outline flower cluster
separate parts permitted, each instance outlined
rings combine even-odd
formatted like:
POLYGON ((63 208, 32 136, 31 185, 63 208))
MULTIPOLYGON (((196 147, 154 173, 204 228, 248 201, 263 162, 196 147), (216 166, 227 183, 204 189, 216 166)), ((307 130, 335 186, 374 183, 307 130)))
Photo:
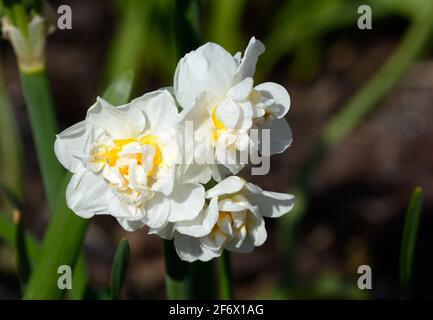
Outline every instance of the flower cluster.
POLYGON ((278 217, 292 210, 294 199, 292 195, 265 191, 235 175, 246 165, 237 159, 240 152, 249 153, 260 149, 266 143, 271 154, 282 153, 291 143, 292 137, 290 129, 284 117, 290 106, 290 96, 282 86, 269 82, 254 86, 253 79, 258 57, 266 50, 261 42, 252 37, 243 56, 239 53, 233 56, 217 44, 208 43, 181 58, 175 73, 173 88, 159 90, 145 94, 125 105, 114 107, 100 97, 88 111, 85 120, 67 129, 58 135, 55 144, 55 153, 64 167, 74 173, 66 191, 67 205, 79 216, 87 218, 100 214, 113 215, 125 230, 132 231, 148 225, 149 232, 174 241, 177 252, 181 259, 191 262, 197 260, 207 261, 220 255, 223 249, 235 252, 249 252, 264 242, 267 236, 263 217, 278 217), (254 139, 250 133, 254 131, 270 130, 270 140, 254 139), (185 152, 185 140, 194 145, 190 152, 185 152), (215 162, 210 163, 199 160, 214 155, 215 162), (186 136, 186 128, 192 124, 192 136, 186 136))

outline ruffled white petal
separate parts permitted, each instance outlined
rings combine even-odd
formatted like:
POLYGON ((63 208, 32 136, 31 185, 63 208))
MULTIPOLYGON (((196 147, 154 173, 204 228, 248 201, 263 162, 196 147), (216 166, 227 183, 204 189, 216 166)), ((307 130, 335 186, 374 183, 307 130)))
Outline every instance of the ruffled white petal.
POLYGON ((216 109, 215 116, 216 114, 217 120, 218 120, 223 124, 225 128, 232 129, 236 128, 237 125, 240 119, 241 113, 241 109, 240 109, 238 104, 234 102, 231 98, 227 98, 220 103, 216 109))
POLYGON ((285 114, 289 111, 291 102, 290 97, 286 89, 282 86, 278 84, 271 82, 266 82, 256 86, 255 89, 259 91, 263 98, 268 100, 272 99, 274 102, 271 106, 272 110, 272 114, 277 118, 281 118, 285 116, 285 114))
POLYGON ((199 213, 203 207, 204 203, 204 195, 205 191, 202 185, 194 184, 176 184, 174 188, 172 193, 167 198, 170 204, 170 214, 167 221, 173 222, 185 220, 191 220, 195 218, 199 213))
POLYGON ((233 85, 233 80, 237 67, 235 60, 224 48, 214 43, 207 43, 196 50, 189 53, 182 58, 178 64, 175 72, 174 81, 174 89, 177 100, 184 109, 188 109, 194 106, 196 100, 203 92, 208 92, 218 99, 222 99, 226 96, 227 92, 233 85))
POLYGON ((112 139, 126 139, 134 136, 141 131, 139 126, 128 117, 127 112, 127 105, 120 107, 114 107, 98 96, 97 102, 88 110, 87 114, 86 121, 95 128, 103 129, 112 139))
POLYGON ((160 193, 156 193, 153 198, 145 202, 146 210, 146 216, 144 222, 151 228, 157 229, 163 227, 166 222, 170 212, 170 206, 164 195, 160 193))
POLYGON ((146 130, 157 131, 166 128, 173 128, 178 116, 178 111, 173 97, 168 90, 163 90, 165 89, 147 93, 140 97, 133 100, 129 105, 129 109, 128 114, 133 120, 139 118, 141 113, 145 116, 146 130))
POLYGON ((146 225, 144 221, 142 220, 131 221, 129 220, 118 218, 117 219, 118 223, 120 224, 123 229, 129 232, 132 232, 138 230, 142 228, 146 225))
POLYGON ((200 238, 196 238, 181 234, 176 234, 174 241, 175 248, 177 253, 182 260, 189 262, 193 262, 199 260, 204 261, 208 261, 218 256, 220 253, 213 251, 206 247, 201 245, 200 238))
POLYGON ((65 130, 59 134, 57 136, 54 147, 55 153, 57 157, 60 162, 65 168, 73 173, 80 171, 83 167, 82 161, 85 159, 85 147, 90 136, 87 131, 86 121, 82 121, 65 130))
POLYGON ((240 82, 234 86, 229 90, 228 94, 233 100, 237 101, 241 101, 247 99, 251 92, 253 87, 253 78, 249 77, 247 77, 240 82))
POLYGON ((210 233, 213 227, 216 223, 218 219, 218 202, 216 198, 211 200, 211 201, 208 207, 202 210, 198 216, 194 219, 189 221, 180 221, 176 223, 176 230, 181 233, 195 237, 200 237, 205 236, 210 233))
POLYGON ((252 37, 249 42, 238 68, 235 78, 236 83, 248 77, 253 77, 255 71, 258 58, 265 50, 263 43, 253 37, 252 37))
POLYGON ((181 164, 183 165, 178 165, 177 171, 177 177, 184 183, 197 183, 206 184, 211 179, 212 173, 211 169, 209 165, 189 164, 191 165, 185 164, 181 164))
POLYGON ((244 186, 246 182, 245 180, 237 176, 230 176, 220 182, 215 186, 207 191, 206 192, 206 198, 211 199, 209 198, 214 198, 224 194, 230 194, 235 193, 241 190, 244 186))
POLYGON ((151 234, 155 234, 166 240, 172 240, 174 237, 175 232, 173 223, 168 222, 159 228, 150 228, 148 233, 151 234))
POLYGON ((270 155, 278 154, 284 152, 291 144, 293 140, 292 136, 292 132, 285 118, 267 121, 263 124, 262 129, 270 129, 270 155))
POLYGON ((290 194, 266 191, 260 192, 251 192, 246 196, 251 204, 258 207, 258 211, 262 216, 276 218, 281 216, 291 211, 294 205, 294 196, 290 194))
POLYGON ((78 215, 84 218, 89 218, 98 214, 108 214, 108 205, 112 200, 114 196, 108 184, 102 179, 90 171, 83 170, 73 175, 67 187, 66 194, 66 201, 69 208, 78 215))

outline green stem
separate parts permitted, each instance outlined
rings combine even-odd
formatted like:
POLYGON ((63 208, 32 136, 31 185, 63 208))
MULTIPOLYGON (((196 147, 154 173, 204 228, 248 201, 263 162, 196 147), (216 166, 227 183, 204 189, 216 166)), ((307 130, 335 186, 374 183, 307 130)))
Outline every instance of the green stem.
POLYGON ((189 298, 197 300, 197 299, 202 300, 204 299, 209 300, 214 300, 216 297, 216 283, 214 265, 213 261, 205 262, 200 261, 196 261, 191 264, 191 276, 189 290, 189 298))
POLYGON ((293 253, 297 235, 297 228, 308 208, 310 193, 310 180, 321 160, 327 151, 339 143, 363 121, 378 105, 380 101, 398 82, 414 62, 422 53, 433 34, 433 1, 424 2, 425 8, 414 21, 405 35, 400 45, 390 58, 364 87, 329 121, 324 130, 317 146, 309 159, 305 164, 298 179, 298 187, 296 191, 296 204, 293 212, 281 219, 279 228, 280 248, 282 252, 284 269, 287 277, 286 282, 288 286, 295 281, 292 272, 293 253))
MULTIPOLYGON (((204 298, 211 299, 215 298, 215 283, 213 262, 195 262, 190 264, 181 260, 178 256, 174 247, 173 241, 165 240, 166 287, 166 295, 168 299, 185 299, 204 298)), ((174 27, 174 32, 178 58, 192 50, 196 49, 200 44, 201 35, 200 20, 200 2, 197 0, 175 0, 174 27)))
POLYGON ((166 298, 170 300, 187 299, 189 298, 189 291, 190 273, 191 271, 189 263, 180 260, 174 247, 174 244, 172 240, 164 240, 164 249, 165 257, 166 273, 165 280, 166 294, 166 298))
POLYGON ((59 194, 59 188, 65 175, 65 172, 56 158, 53 148, 56 135, 58 131, 57 129, 50 89, 45 69, 30 73, 21 72, 21 82, 29 115, 39 163, 46 193, 51 212, 55 212, 56 199, 59 194))
POLYGON ((229 300, 233 299, 232 279, 231 270, 231 263, 230 254, 228 251, 224 250, 221 256, 218 260, 219 267, 220 287, 219 286, 220 298, 222 300, 229 300))

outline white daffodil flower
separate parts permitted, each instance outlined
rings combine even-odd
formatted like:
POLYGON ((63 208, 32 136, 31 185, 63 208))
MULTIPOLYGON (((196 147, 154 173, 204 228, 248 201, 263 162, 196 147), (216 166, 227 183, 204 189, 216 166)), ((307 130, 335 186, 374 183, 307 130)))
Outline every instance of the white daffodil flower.
MULTIPOLYGON (((177 100, 183 109, 181 116, 184 122, 191 122, 194 126, 194 157, 207 157, 210 152, 215 156, 216 162, 223 165, 235 174, 244 166, 237 158, 240 151, 249 152, 250 148, 257 150, 260 139, 253 139, 250 134, 251 129, 270 129, 270 155, 283 152, 292 142, 292 135, 288 124, 284 117, 290 106, 290 97, 285 88, 275 83, 269 82, 254 86, 253 79, 258 58, 265 50, 264 44, 252 37, 243 56, 240 52, 233 56, 218 44, 208 43, 185 55, 178 64, 174 78, 174 92, 177 100)), ((198 173, 198 167, 193 168, 194 174, 201 183, 212 176, 219 181, 225 175, 219 176, 215 171, 215 166, 201 165, 202 172, 198 173)))
POLYGON ((176 166, 180 152, 176 134, 176 125, 178 113, 174 99, 167 90, 159 90, 142 96, 123 106, 114 107, 101 98, 89 109, 85 120, 67 129, 58 135, 55 144, 55 154, 65 168, 72 172, 73 176, 67 188, 66 197, 68 206, 79 216, 87 218, 100 214, 109 214, 117 218, 122 227, 130 231, 146 226, 157 228, 167 223, 182 220, 196 218, 204 204, 204 187, 198 184, 178 182, 176 178, 176 166))
POLYGON ((221 255, 223 248, 232 252, 241 252, 246 253, 251 252, 254 248, 263 244, 267 238, 267 234, 263 217, 279 217, 290 211, 294 204, 294 197, 289 194, 264 191, 259 187, 236 176, 230 176, 206 192, 206 198, 210 200, 209 204, 204 208, 196 218, 186 221, 179 221, 175 223, 168 223, 160 228, 151 228, 150 233, 155 233, 166 239, 174 239, 175 248, 180 258, 185 261, 192 262, 197 260, 206 261, 221 255))

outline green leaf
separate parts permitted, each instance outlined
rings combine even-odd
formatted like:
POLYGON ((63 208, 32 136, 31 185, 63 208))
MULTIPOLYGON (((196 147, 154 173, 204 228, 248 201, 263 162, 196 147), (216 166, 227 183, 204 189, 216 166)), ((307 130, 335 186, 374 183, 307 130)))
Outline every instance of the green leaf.
POLYGON ((21 282, 23 288, 25 288, 31 273, 31 265, 27 245, 24 226, 22 216, 19 210, 14 210, 13 217, 13 221, 15 225, 15 242, 17 265, 19 275, 21 282))
MULTIPOLYGON (((12 247, 15 245, 15 226, 11 220, 4 212, 0 212, 0 238, 4 240, 6 244, 12 247)), ((37 240, 32 236, 27 233, 25 235, 28 253, 29 257, 34 265, 36 263, 40 253, 40 246, 37 240)))
POLYGON ((109 102, 114 105, 120 105, 125 103, 129 98, 132 90, 134 79, 134 72, 131 70, 127 70, 129 71, 124 72, 117 78, 116 78, 106 90, 103 95, 103 98, 109 102))
POLYGON ((412 276, 412 272, 413 258, 416 245, 416 242, 423 204, 423 190, 418 186, 413 193, 407 209, 402 239, 400 257, 400 271, 401 293, 402 297, 407 298, 409 294, 410 285, 412 276))
POLYGON ((119 244, 116 251, 112 267, 111 278, 111 299, 116 300, 120 299, 121 295, 121 289, 124 281, 129 260, 130 253, 129 244, 126 239, 122 239, 119 244))

